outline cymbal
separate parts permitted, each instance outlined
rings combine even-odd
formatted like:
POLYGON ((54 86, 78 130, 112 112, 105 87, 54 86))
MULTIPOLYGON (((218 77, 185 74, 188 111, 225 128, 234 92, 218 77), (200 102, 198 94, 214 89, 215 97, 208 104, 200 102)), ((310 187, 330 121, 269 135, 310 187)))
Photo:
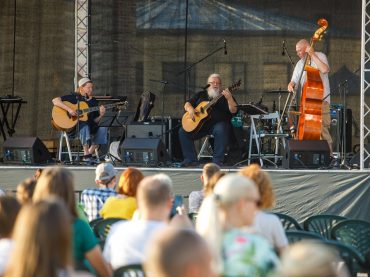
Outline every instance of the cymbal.
POLYGON ((274 94, 285 93, 289 93, 289 91, 285 90, 272 90, 271 91, 267 91, 263 92, 266 93, 271 94, 269 93, 274 94))

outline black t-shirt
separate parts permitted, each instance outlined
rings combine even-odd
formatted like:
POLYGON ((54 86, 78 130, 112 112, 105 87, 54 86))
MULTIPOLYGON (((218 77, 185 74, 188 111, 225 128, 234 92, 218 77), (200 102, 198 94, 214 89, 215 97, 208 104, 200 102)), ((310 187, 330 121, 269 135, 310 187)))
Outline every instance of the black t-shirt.
MULTIPOLYGON (((209 114, 209 118, 207 122, 211 124, 223 121, 230 121, 233 115, 230 111, 228 106, 228 102, 224 96, 222 96, 210 109, 209 114)), ((208 95, 207 91, 200 91, 190 98, 187 102, 189 102, 195 109, 201 102, 206 101, 211 101, 211 100, 208 95)))
MULTIPOLYGON (((62 102, 63 101, 67 101, 75 105, 77 104, 78 100, 81 101, 86 102, 89 107, 94 107, 98 106, 98 101, 93 97, 89 100, 88 100, 80 94, 78 93, 70 93, 72 94, 65 95, 61 97, 62 102)), ((98 124, 94 121, 99 115, 99 111, 96 111, 88 113, 88 119, 87 124, 89 125, 90 131, 91 133, 95 133, 98 127, 98 124)), ((80 126, 82 126, 87 123, 83 121, 80 121, 80 126)))

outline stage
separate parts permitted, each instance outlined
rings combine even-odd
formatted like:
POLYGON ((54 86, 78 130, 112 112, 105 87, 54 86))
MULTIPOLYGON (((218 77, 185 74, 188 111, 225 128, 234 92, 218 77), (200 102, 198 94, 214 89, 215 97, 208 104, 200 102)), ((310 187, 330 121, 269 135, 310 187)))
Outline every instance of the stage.
MULTIPOLYGON (((275 170, 267 170, 271 176, 273 182, 276 195, 276 207, 273 211, 286 213, 294 217, 300 222, 311 215, 323 213, 335 214, 370 221, 370 175, 368 170, 364 171, 356 170, 288 170, 279 169, 275 170)), ((174 186, 174 193, 183 195, 186 200, 190 192, 194 190, 200 190, 201 186, 200 180, 201 168, 184 169, 180 168, 154 168, 142 167, 140 168, 146 176, 157 173, 163 173, 167 174, 172 178, 174 186)), ((0 167, 0 174, 1 180, 0 187, 6 190, 15 190, 17 184, 25 178, 33 176, 36 166, 22 166, 4 165, 0 167)), ((95 167, 80 166, 67 166, 74 174, 75 178, 76 190, 79 191, 89 187, 95 186, 94 177, 95 171, 95 167)), ((226 172, 237 172, 239 168, 223 168, 222 170, 226 172)), ((126 167, 117 167, 119 175, 126 167)))

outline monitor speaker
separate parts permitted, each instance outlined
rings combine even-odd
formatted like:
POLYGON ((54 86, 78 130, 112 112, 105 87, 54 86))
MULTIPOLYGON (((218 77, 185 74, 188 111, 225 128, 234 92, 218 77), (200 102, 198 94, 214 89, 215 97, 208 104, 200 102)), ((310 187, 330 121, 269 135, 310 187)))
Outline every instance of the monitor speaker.
MULTIPOLYGON (((356 167, 360 167, 360 151, 359 151, 350 159, 349 163, 350 165, 356 167)), ((365 148, 368 153, 370 153, 370 143, 364 145, 365 148)), ((369 159, 367 159, 364 164, 364 168, 369 168, 369 159)))
POLYGON ((169 160, 168 154, 164 145, 161 139, 157 138, 126 138, 123 142, 121 148, 121 160, 124 165, 145 166, 158 166, 163 164, 169 160))
POLYGON ((328 166, 330 162, 330 152, 329 147, 327 141, 323 140, 301 140, 303 141, 295 140, 286 140, 286 148, 282 163, 283 167, 287 169, 314 169, 328 166))
POLYGON ((3 144, 4 163, 23 164, 40 164, 47 163, 52 161, 51 155, 46 147, 40 139, 36 137, 9 137, 3 144))

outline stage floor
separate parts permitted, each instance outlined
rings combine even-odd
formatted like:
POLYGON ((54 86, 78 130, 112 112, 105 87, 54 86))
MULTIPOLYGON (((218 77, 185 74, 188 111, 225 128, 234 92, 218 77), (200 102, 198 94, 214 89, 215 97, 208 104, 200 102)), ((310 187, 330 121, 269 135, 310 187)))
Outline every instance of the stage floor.
MULTIPOLYGON (((301 221, 313 214, 324 213, 336 214, 370 221, 370 171, 350 170, 296 170, 272 169, 266 171, 270 174, 273 181, 276 197, 276 207, 274 211, 287 213, 301 221)), ((201 176, 201 168, 153 168, 141 167, 140 169, 145 175, 149 175, 159 173, 164 173, 169 175, 173 181, 175 193, 187 197, 192 190, 201 190, 200 174, 201 176)), ((17 184, 24 179, 28 177, 32 177, 38 166, 19 166, 5 165, 0 167, 0 188, 8 190, 15 190, 17 184)), ((85 166, 66 166, 74 173, 76 190, 82 190, 86 188, 95 186, 94 176, 95 174, 95 167, 85 166)), ((239 168, 223 168, 222 170, 228 172, 237 172, 239 168)), ((120 174, 127 167, 116 167, 120 174)))

